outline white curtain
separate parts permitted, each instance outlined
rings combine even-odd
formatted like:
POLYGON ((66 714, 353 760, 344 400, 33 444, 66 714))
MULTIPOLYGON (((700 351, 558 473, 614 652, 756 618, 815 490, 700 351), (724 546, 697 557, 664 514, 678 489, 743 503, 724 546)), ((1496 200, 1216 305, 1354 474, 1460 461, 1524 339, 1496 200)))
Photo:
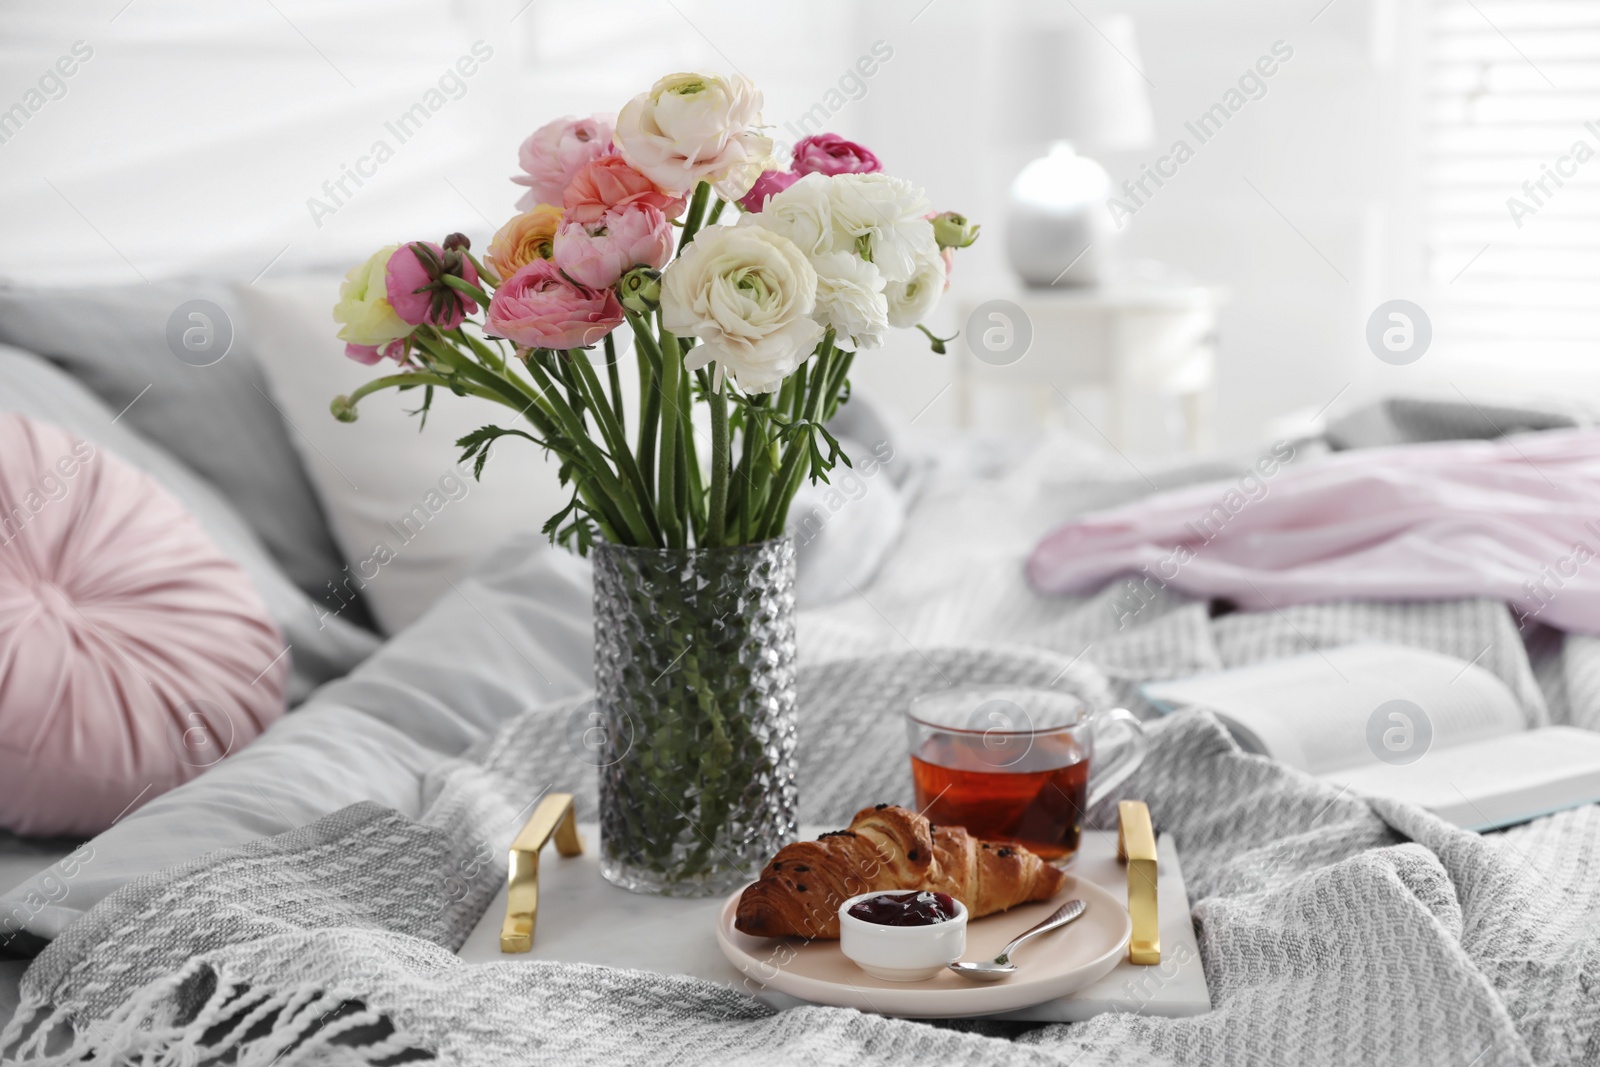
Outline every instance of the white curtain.
POLYGON ((816 92, 803 81, 808 65, 830 71, 834 38, 852 16, 847 4, 797 5, 752 23, 743 5, 692 0, 454 0, 112 0, 77 5, 13 1, 0 6, 0 280, 51 284, 116 283, 214 270, 242 279, 311 266, 344 266, 382 243, 461 230, 482 241, 511 214, 519 189, 511 184, 518 142, 533 128, 561 114, 613 110, 660 75, 677 69, 743 69, 766 88, 770 111, 816 92))

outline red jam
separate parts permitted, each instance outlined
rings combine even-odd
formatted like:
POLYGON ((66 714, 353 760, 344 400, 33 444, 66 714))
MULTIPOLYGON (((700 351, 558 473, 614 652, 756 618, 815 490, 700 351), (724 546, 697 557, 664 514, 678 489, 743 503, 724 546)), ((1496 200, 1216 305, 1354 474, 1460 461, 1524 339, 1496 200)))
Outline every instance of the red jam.
POLYGON ((848 914, 856 919, 880 925, 902 927, 930 925, 953 920, 957 914, 957 905, 949 894, 927 891, 920 891, 895 894, 885 893, 858 902, 850 908, 848 914))

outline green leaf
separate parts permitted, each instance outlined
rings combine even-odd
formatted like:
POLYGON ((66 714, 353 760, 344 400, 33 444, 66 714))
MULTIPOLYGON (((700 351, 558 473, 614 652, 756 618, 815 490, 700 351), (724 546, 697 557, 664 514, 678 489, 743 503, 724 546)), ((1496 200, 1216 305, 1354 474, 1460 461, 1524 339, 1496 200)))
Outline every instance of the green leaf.
POLYGON ((489 425, 480 428, 456 440, 457 446, 463 449, 459 462, 465 462, 472 458, 474 462, 473 474, 475 479, 481 479, 481 472, 489 456, 493 442, 503 436, 515 436, 524 438, 547 449, 551 447, 547 443, 522 430, 489 425))

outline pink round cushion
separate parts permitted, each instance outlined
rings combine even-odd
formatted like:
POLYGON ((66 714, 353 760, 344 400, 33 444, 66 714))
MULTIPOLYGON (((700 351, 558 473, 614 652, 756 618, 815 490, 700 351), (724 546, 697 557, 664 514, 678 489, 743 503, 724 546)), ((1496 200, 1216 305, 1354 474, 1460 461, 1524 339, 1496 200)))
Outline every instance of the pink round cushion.
POLYGON ((0 826, 21 834, 93 834, 105 829, 125 812, 191 777, 251 740, 283 712, 288 663, 282 638, 245 572, 220 551, 195 519, 154 478, 59 427, 0 412, 0 826))

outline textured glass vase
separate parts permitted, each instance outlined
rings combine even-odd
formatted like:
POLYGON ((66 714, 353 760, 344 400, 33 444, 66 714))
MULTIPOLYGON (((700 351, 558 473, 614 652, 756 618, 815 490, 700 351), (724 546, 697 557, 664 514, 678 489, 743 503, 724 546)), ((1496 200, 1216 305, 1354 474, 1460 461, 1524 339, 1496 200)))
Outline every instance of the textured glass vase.
POLYGON ((796 553, 788 537, 728 549, 636 549, 601 543, 593 551, 596 691, 606 739, 600 766, 601 871, 610 882, 636 892, 689 897, 723 895, 754 877, 777 850, 797 835, 794 585, 796 553))

